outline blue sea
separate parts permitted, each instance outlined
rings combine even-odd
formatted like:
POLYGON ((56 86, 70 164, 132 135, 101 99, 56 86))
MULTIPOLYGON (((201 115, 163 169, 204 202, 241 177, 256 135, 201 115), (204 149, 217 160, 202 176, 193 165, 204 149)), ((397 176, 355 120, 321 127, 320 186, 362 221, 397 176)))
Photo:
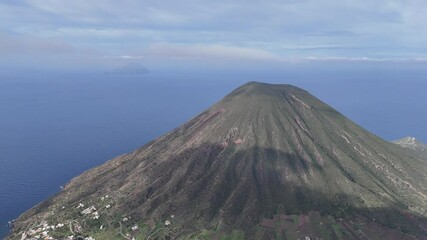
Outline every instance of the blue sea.
POLYGON ((305 89, 332 106, 362 126, 387 140, 392 140, 410 135, 427 143, 427 96, 427 70, 419 69, 354 70, 350 69, 339 71, 317 69, 310 71, 303 69, 285 69, 272 72, 262 71, 182 72, 154 72, 143 75, 123 75, 105 74, 101 72, 55 72, 31 71, 16 73, 0 72, 0 237, 8 233, 7 222, 17 217, 24 211, 60 190, 60 186, 75 176, 118 155, 129 152, 182 124, 220 99, 235 88, 248 81, 258 81, 276 83, 290 83, 305 89))

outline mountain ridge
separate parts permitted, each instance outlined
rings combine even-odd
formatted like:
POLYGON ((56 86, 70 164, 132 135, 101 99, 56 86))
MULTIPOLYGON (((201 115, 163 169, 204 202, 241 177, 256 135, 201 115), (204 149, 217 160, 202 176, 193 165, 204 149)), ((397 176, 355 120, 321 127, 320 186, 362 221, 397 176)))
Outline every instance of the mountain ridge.
POLYGON ((279 211, 286 214, 329 209, 325 214, 337 214, 336 209, 361 212, 387 208, 401 216, 412 214, 414 218, 427 216, 427 185, 427 165, 414 156, 406 156, 389 143, 363 129, 329 106, 302 89, 289 85, 250 82, 233 91, 217 103, 186 123, 131 153, 118 157, 88 171, 68 182, 63 191, 26 212, 17 219, 11 238, 27 233, 31 227, 43 221, 51 221, 56 218, 71 225, 85 229, 86 220, 96 226, 110 218, 111 228, 122 227, 123 221, 111 220, 129 218, 132 222, 173 221, 173 226, 167 234, 177 237, 206 229, 218 229, 227 233, 236 228, 244 231, 247 237, 252 235, 261 219, 271 217, 279 211), (98 203, 96 210, 90 210, 89 215, 104 209, 99 221, 81 213, 80 204, 87 206, 98 203), (109 195, 108 209, 107 203, 99 205, 99 200, 109 195))

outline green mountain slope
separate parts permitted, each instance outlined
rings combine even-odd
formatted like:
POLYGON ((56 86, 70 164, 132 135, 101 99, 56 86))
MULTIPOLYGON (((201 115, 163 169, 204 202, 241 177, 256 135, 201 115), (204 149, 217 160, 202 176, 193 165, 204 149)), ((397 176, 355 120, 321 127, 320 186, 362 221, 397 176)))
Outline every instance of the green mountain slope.
POLYGON ((241 231, 247 239, 254 239, 261 222, 278 214, 303 214, 314 211, 326 216, 341 218, 376 219, 380 224, 421 237, 426 231, 425 220, 427 216, 427 165, 423 160, 368 132, 304 90, 288 85, 278 85, 250 82, 235 90, 216 104, 182 126, 131 153, 118 157, 71 180, 61 192, 26 212, 16 220, 10 239, 37 235, 37 229, 51 226, 48 235, 57 238, 68 236, 95 236, 99 239, 140 237, 140 239, 153 238, 162 232, 163 237, 180 238, 203 232, 229 233, 235 230, 241 231))

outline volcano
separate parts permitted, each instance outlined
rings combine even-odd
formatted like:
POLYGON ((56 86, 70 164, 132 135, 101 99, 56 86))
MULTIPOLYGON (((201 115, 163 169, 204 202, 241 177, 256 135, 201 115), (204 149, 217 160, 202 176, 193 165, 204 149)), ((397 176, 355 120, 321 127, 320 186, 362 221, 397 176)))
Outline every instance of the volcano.
POLYGON ((131 153, 118 157, 88 171, 68 182, 62 191, 24 213, 14 223, 9 239, 31 238, 37 235, 59 239, 68 237, 72 239, 219 239, 224 236, 228 239, 296 239, 304 237, 324 239, 369 239, 376 234, 397 239, 425 239, 427 210, 427 166, 424 160, 412 154, 408 154, 400 147, 368 132, 306 91, 290 85, 250 82, 238 88, 210 108, 181 126, 131 153))

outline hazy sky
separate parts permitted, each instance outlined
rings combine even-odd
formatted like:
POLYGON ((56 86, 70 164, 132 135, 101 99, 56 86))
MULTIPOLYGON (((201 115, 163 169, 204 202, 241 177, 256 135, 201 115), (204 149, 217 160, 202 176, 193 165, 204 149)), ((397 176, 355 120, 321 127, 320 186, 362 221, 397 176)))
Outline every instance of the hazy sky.
POLYGON ((34 68, 48 66, 54 68, 107 68, 129 62, 141 62, 149 66, 157 66, 190 65, 194 63, 223 64, 293 64, 303 62, 359 62, 422 63, 427 62, 427 0, 372 0, 368 1, 352 0, 266 0, 260 1, 240 0, 236 1, 224 0, 187 0, 173 1, 151 0, 108 0, 104 1, 76 0, 69 1, 49 0, 0 0, 0 67, 5 68, 11 67, 34 68))

